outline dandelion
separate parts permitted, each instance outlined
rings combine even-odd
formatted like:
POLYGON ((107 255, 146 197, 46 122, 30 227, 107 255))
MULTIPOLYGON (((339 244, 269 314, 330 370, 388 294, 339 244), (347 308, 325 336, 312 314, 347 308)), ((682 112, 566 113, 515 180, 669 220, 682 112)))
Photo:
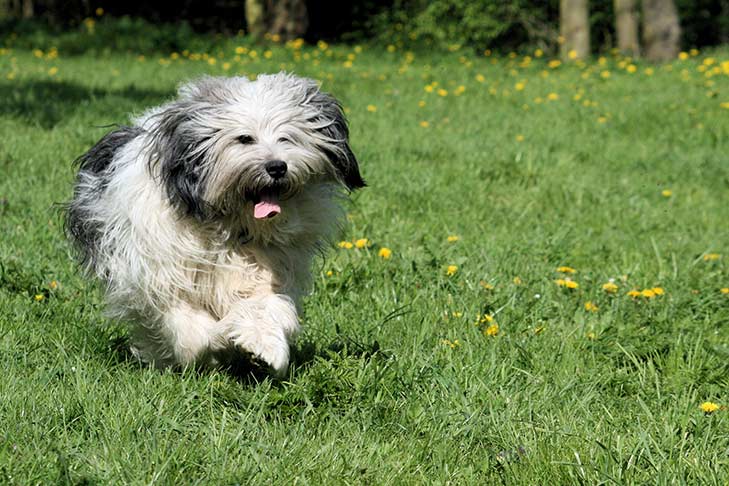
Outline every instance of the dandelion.
POLYGON ((55 76, 58 72, 58 68, 54 66, 55 67, 52 67, 48 70, 48 74, 51 76, 55 76))
POLYGON ((552 69, 554 69, 560 66, 561 65, 561 61, 557 60, 552 60, 548 62, 548 67, 552 69))
POLYGON ((430 124, 428 121, 422 120, 424 121, 419 122, 419 126, 423 128, 427 128, 431 125, 430 124))
POLYGON ((664 189, 661 193, 662 196, 668 198, 672 196, 673 194, 672 190, 668 189, 664 189))
POLYGON ((586 334, 586 338, 590 340, 595 340, 597 336, 596 335, 594 332, 589 332, 586 334))
POLYGON ((34 300, 38 302, 44 300, 45 296, 42 294, 37 294, 34 296, 34 300))
POLYGON ((678 56, 679 59, 682 60, 686 60, 689 58, 689 54, 686 52, 680 52, 678 56))
POLYGON ((426 102, 423 100, 421 100, 418 102, 418 106, 421 108, 425 107, 426 106, 426 102))
POLYGON ((513 283, 516 285, 520 285, 524 282, 522 280, 519 276, 515 276, 513 279, 513 283))
POLYGON ((514 87, 515 90, 517 91, 521 91, 525 89, 525 83, 523 82, 517 82, 514 87))
POLYGON ((454 95, 459 96, 466 90, 465 86, 461 85, 459 85, 454 91, 454 95))
POLYGON ((725 287, 720 289, 720 293, 725 295, 729 294, 729 287, 725 287))
POLYGON ((338 243, 338 245, 340 248, 349 249, 353 248, 354 245, 351 242, 347 241, 342 241, 338 243))
POLYGON ((58 286, 58 282, 55 280, 54 280, 49 283, 49 288, 53 290, 56 290, 58 286))
POLYGON ((441 88, 437 90, 437 94, 442 97, 444 97, 448 95, 448 91, 442 88, 441 88))
POLYGON ((634 74, 637 70, 637 68, 635 65, 631 64, 626 67, 626 71, 632 74, 633 72, 634 74))
POLYGON ((515 140, 518 142, 523 142, 525 139, 524 135, 520 134, 518 134, 517 136, 516 134, 515 140))
POLYGON ((568 52, 568 57, 573 60, 577 58, 578 56, 577 51, 573 49, 568 52))
POLYGON ((556 279, 555 282, 558 286, 563 287, 570 289, 575 289, 579 288, 579 284, 577 282, 570 279, 556 279))
POLYGON ((366 109, 367 109, 368 112, 372 112, 373 113, 377 111, 377 107, 375 105, 369 104, 366 109))
POLYGON ((559 95, 556 93, 552 92, 547 95, 547 99, 551 101, 555 101, 559 99, 559 95))
POLYGON ((362 239, 357 239, 354 243, 355 247, 359 249, 361 249, 366 248, 369 244, 369 240, 366 238, 360 238, 362 239))
POLYGON ((482 280, 479 283, 480 286, 486 290, 492 290, 495 288, 494 285, 482 280))
POLYGON ((424 87, 424 89, 426 92, 431 93, 434 91, 434 86, 429 84, 424 87))
POLYGON ((576 271, 574 268, 567 266, 561 266, 557 268, 557 272, 569 274, 573 274, 577 272, 576 271))
POLYGON ((333 276, 333 271, 331 270, 329 270, 326 272, 326 276, 329 277, 333 276))
POLYGON ((720 408, 718 404, 717 404, 713 402, 707 401, 702 403, 699 407, 705 414, 710 414, 716 411, 720 408))
POLYGON ((104 15, 104 9, 100 7, 98 8, 96 8, 95 12, 96 16, 100 17, 104 15))
POLYGON ((598 123, 599 123, 603 124, 607 122, 607 117, 603 116, 599 116, 597 119, 598 123))
POLYGON ((543 50, 541 49, 536 49, 534 52, 534 56, 537 58, 541 58, 544 54, 543 50))
POLYGON ((450 235, 447 237, 447 241, 450 243, 456 242, 460 240, 460 237, 456 235, 450 235))
POLYGON ((611 75, 610 71, 606 70, 605 70, 600 73, 600 77, 604 79, 608 79, 611 75))
POLYGON ((384 259, 390 259, 392 255, 392 251, 389 248, 383 247, 378 251, 378 256, 384 259))
POLYGON ((590 301, 589 301, 584 304, 584 306, 585 310, 589 312, 597 312, 599 308, 598 307, 597 305, 590 301))
POLYGON ((483 331, 486 336, 492 336, 490 337, 496 336, 499 332, 499 325, 495 322, 493 322, 483 331))
POLYGON ((443 339, 441 342, 452 349, 456 349, 454 348, 459 347, 462 345, 458 339, 451 341, 447 339, 443 339))
POLYGON ((477 82, 482 83, 483 83, 487 80, 486 79, 482 74, 477 74, 475 78, 477 82))
POLYGON ((703 256, 703 260, 706 261, 715 261, 720 259, 721 257, 721 255, 716 253, 708 253, 703 256))
POLYGON ((455 265, 449 265, 446 270, 446 275, 448 276, 452 276, 456 274, 458 270, 458 267, 455 265))
POLYGON ((604 284, 603 283, 602 288, 603 290, 608 293, 616 293, 618 289, 618 286, 612 282, 608 282, 604 284))
POLYGON ((659 295, 664 295, 665 293, 664 289, 660 287, 655 287, 651 289, 654 294, 658 296, 659 295))
POLYGON ((652 298, 656 296, 655 292, 651 289, 645 289, 640 292, 640 294, 641 296, 647 298, 652 298))

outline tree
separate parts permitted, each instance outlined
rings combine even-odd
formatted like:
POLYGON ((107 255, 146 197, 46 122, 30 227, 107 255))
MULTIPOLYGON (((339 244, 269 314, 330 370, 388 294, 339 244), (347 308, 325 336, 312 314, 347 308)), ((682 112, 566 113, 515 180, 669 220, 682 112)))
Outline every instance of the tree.
POLYGON ((303 36, 307 31, 309 24, 308 12, 305 0, 246 0, 245 9, 248 31, 252 36, 261 37, 266 34, 279 36, 283 40, 288 40, 303 36))
POLYGON ((676 7, 673 0, 643 0, 642 4, 643 10, 643 38, 646 57, 650 60, 657 61, 663 61, 675 59, 679 53, 680 47, 681 30, 676 7))
POLYGON ((560 0, 560 53, 562 58, 566 60, 579 59, 583 59, 589 56, 590 52, 590 38, 587 0, 560 0))
POLYGON ((617 47, 622 54, 629 55, 635 57, 639 56, 640 53, 638 27, 638 13, 636 0, 614 0, 615 18, 615 26, 617 38, 617 47))

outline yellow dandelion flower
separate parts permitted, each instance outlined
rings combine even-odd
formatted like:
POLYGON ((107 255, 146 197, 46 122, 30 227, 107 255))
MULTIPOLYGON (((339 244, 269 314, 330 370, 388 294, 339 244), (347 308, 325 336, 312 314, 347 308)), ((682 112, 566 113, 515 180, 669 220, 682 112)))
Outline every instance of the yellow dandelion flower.
POLYGON ((654 73, 654 69, 649 67, 644 70, 645 75, 650 76, 652 76, 654 73))
POLYGON ((590 340, 595 340, 597 336, 596 335, 594 332, 589 332, 586 334, 586 338, 590 340))
POLYGON ((561 65, 561 61, 557 60, 552 60, 548 62, 548 67, 554 69, 560 66, 561 65))
POLYGON ((366 238, 360 238, 362 239, 357 239, 354 243, 355 247, 359 249, 367 248, 365 247, 369 246, 369 240, 366 238))
POLYGON ((446 270, 446 275, 451 276, 455 275, 457 273, 458 269, 459 268, 455 265, 449 265, 446 270))
POLYGON ((722 102, 721 104, 720 102, 720 107, 725 109, 729 109, 729 102, 722 102))
POLYGON ((40 301, 44 300, 45 296, 42 294, 37 294, 34 296, 34 300, 36 301, 40 301))
POLYGON ((603 290, 608 293, 616 293, 618 289, 617 285, 611 282, 608 282, 604 284, 603 283, 602 288, 603 290))
POLYGON ((49 283, 49 288, 53 290, 57 289, 58 285, 58 282, 55 280, 54 280, 49 283))
POLYGON ((326 272, 326 276, 329 277, 333 276, 333 271, 331 270, 329 270, 326 272))
POLYGON ((418 103, 418 106, 421 107, 421 108, 426 106, 426 102, 424 100, 420 100, 418 103))
POLYGON ((633 72, 634 74, 637 70, 637 68, 635 65, 631 64, 630 64, 626 67, 626 71, 632 74, 633 72))
POLYGON ((557 272, 569 274, 573 274, 577 272, 576 271, 574 268, 567 266, 561 266, 557 268, 557 272))
POLYGON ((716 411, 720 408, 718 404, 712 402, 706 401, 708 402, 703 402, 699 407, 704 413, 709 414, 710 414, 716 411))
POLYGON ((499 326, 497 323, 493 322, 483 331, 485 335, 490 336, 496 336, 499 332, 499 326))
POLYGON ((487 80, 486 79, 482 74, 477 74, 475 78, 477 82, 482 83, 483 83, 487 80))
POLYGON ((451 243, 456 242, 460 240, 460 237, 456 235, 450 235, 447 237, 447 241, 451 243))
POLYGON ((351 242, 347 241, 342 241, 338 243, 338 245, 340 248, 349 249, 353 248, 354 245, 351 242))
POLYGON ((519 134, 517 135, 516 135, 515 139, 517 142, 521 142, 525 140, 525 139, 524 135, 520 134, 519 134))
POLYGON ((627 295, 633 298, 635 298, 641 296, 641 291, 634 289, 627 292, 627 295))
POLYGON ((377 107, 375 105, 369 104, 366 109, 367 109, 368 112, 372 112, 373 113, 377 111, 377 107))
POLYGON ((673 194, 672 190, 668 189, 664 189, 661 193, 662 196, 668 198, 672 196, 673 194))
POLYGON ((437 90, 437 94, 442 97, 444 97, 448 95, 448 91, 442 88, 441 88, 437 90))
POLYGON ((641 296, 647 298, 652 298, 656 296, 655 292, 651 289, 645 289, 640 292, 640 294, 641 296))
POLYGON ((611 75, 610 71, 606 70, 605 70, 600 73, 600 77, 604 79, 608 79, 611 75))
POLYGON ((590 301, 589 301, 584 304, 584 306, 585 310, 589 312, 597 312, 599 309, 597 305, 590 301))
POLYGON ((656 295, 663 295, 665 294, 665 290, 663 288, 659 287, 655 287, 649 290, 651 290, 656 295))
POLYGON ((432 85, 426 85, 424 88, 425 91, 429 93, 432 93, 434 90, 434 86, 432 85))
POLYGON ((578 55, 577 51, 573 49, 568 52, 568 58, 573 60, 577 58, 578 56, 578 55))
POLYGON ((100 17, 104 15, 104 9, 100 7, 95 9, 95 14, 100 17))
POLYGON ((51 76, 55 76, 58 72, 58 68, 56 67, 52 67, 48 70, 48 74, 51 76))
POLYGON ((479 283, 479 285, 483 288, 487 290, 492 290, 494 289, 494 285, 482 280, 479 283))
POLYGON ((524 282, 522 280, 519 276, 515 276, 513 279, 513 283, 516 285, 520 285, 524 282))
POLYGON ((517 82, 514 87, 515 90, 517 91, 521 91, 525 89, 525 83, 523 82, 517 82))
POLYGON ((715 261, 720 259, 721 257, 721 255, 716 253, 708 253, 703 256, 703 260, 706 261, 715 261))
POLYGON ((682 60, 686 60, 689 58, 689 54, 686 52, 680 52, 678 56, 679 59, 682 60))
POLYGON ((729 287, 725 287, 720 289, 720 293, 725 294, 725 295, 729 294, 729 287))
POLYGON ((554 101, 559 99, 559 95, 556 93, 552 92, 547 95, 547 99, 551 101, 554 101))
POLYGON ((419 122, 419 126, 423 128, 427 128, 431 125, 430 124, 428 121, 422 120, 424 121, 419 122))
POLYGON ((571 280, 566 280, 565 282, 565 286, 569 289, 575 289, 579 288, 579 286, 578 282, 571 280))
POLYGON ((538 58, 541 58, 544 54, 544 53, 542 49, 536 49, 534 52, 534 56, 538 58))
POLYGON ((392 251, 389 248, 383 247, 378 251, 378 256, 384 259, 390 259, 392 255, 392 251))
POLYGON ((607 122, 607 117, 603 116, 599 116, 597 119, 598 123, 599 123, 603 124, 607 122))

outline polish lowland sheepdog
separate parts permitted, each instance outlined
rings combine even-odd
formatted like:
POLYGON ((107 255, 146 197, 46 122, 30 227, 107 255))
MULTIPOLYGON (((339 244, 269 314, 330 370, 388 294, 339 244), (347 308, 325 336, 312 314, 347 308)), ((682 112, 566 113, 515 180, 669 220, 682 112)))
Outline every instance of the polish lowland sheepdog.
POLYGON ((132 351, 142 360, 160 367, 219 363, 220 357, 244 353, 262 361, 278 374, 288 369, 290 341, 298 333, 301 299, 310 289, 312 259, 336 233, 342 215, 341 202, 349 192, 365 185, 349 144, 347 123, 339 103, 331 96, 320 91, 314 81, 286 74, 261 75, 254 82, 244 78, 204 78, 180 87, 177 99, 148 111, 131 123, 109 133, 77 161, 80 167, 72 201, 68 204, 66 227, 85 269, 105 283, 108 314, 131 324, 132 351))

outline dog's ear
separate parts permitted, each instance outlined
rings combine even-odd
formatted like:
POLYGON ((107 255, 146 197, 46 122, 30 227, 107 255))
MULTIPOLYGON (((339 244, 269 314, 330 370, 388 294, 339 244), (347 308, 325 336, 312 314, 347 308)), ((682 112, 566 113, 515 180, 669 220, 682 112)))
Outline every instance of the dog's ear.
POLYGON ((367 186, 360 173, 358 162, 349 144, 349 131, 346 118, 340 103, 332 96, 319 90, 317 85, 312 82, 309 86, 309 93, 307 97, 318 113, 316 122, 322 127, 318 129, 330 143, 324 149, 330 161, 334 167, 340 180, 350 191, 367 186))
POLYGON ((211 129, 197 122, 206 112, 211 110, 210 104, 193 98, 188 98, 170 103, 154 116, 156 122, 154 126, 153 151, 150 161, 152 173, 159 177, 166 190, 170 202, 186 214, 201 220, 207 219, 210 209, 204 198, 205 190, 205 166, 207 149, 214 134, 211 129))

